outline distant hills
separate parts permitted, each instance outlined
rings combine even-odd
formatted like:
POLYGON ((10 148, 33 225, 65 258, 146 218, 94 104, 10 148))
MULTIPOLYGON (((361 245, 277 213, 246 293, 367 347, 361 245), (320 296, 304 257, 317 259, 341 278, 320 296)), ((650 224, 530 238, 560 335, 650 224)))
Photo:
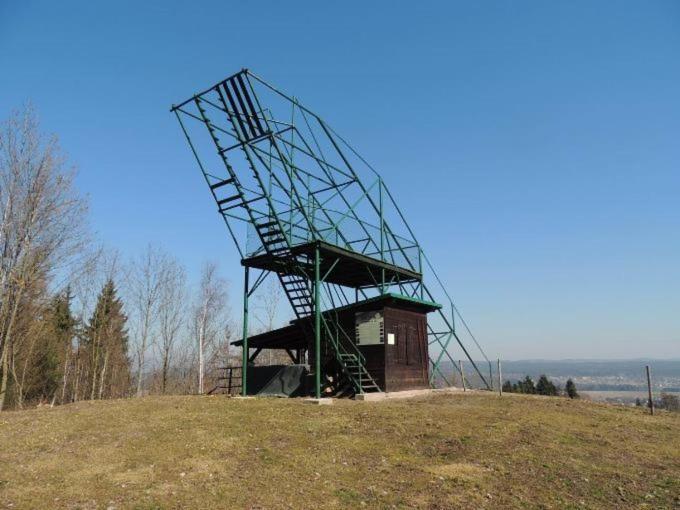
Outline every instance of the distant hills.
MULTIPOLYGON (((562 385, 568 378, 572 378, 580 389, 597 390, 612 390, 631 391, 644 389, 646 384, 645 373, 645 365, 649 365, 652 371, 653 385, 657 390, 680 391, 680 359, 664 359, 591 360, 583 359, 549 360, 534 359, 524 360, 502 361, 503 380, 519 380, 528 375, 536 379, 543 373, 562 385)), ((463 366, 468 380, 472 386, 480 386, 481 382, 475 373, 471 363, 464 361, 463 366)), ((489 374, 489 364, 485 361, 474 361, 486 378, 489 374)), ((449 363, 442 363, 442 370, 446 373, 457 373, 457 369, 449 363)), ((491 364, 494 386, 497 382, 496 363, 494 360, 491 364)))
POLYGON ((621 360, 605 360, 570 359, 566 360, 530 360, 502 361, 503 372, 509 373, 519 372, 531 375, 543 373, 557 377, 592 376, 618 376, 630 378, 644 378, 645 365, 650 365, 654 375, 658 377, 680 377, 680 360, 637 359, 621 360))

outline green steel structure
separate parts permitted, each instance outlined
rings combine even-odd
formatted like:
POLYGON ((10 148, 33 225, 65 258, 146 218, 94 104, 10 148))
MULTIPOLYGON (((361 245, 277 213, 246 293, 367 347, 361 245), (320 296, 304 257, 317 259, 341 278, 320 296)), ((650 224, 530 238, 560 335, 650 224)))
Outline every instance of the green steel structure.
POLYGON ((276 275, 297 320, 301 322, 314 347, 310 365, 314 376, 316 397, 320 397, 325 383, 320 353, 330 351, 357 393, 380 390, 364 366, 363 356, 335 318, 334 310, 389 293, 419 301, 443 303, 428 321, 430 384, 451 384, 451 372, 443 369, 443 365, 459 371, 458 358, 466 358, 484 387, 491 388, 491 363, 462 318, 381 176, 341 137, 327 123, 293 97, 284 94, 245 68, 172 108, 245 267, 243 302, 243 395, 247 390, 249 298, 268 274, 276 275), (488 375, 471 354, 472 346, 488 368, 488 375), (251 271, 258 273, 251 283, 251 271))

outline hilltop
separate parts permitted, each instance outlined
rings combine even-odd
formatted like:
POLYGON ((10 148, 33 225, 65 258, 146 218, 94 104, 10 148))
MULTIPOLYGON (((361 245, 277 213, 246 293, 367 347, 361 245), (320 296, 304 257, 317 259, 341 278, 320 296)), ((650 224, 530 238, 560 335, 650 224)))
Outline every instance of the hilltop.
POLYGON ((489 394, 460 394, 376 403, 340 401, 331 406, 312 406, 297 400, 249 399, 243 400, 220 397, 152 397, 130 400, 83 402, 66 406, 4 413, 0 415, 0 507, 17 508, 424 508, 677 508, 680 504, 680 417, 666 414, 650 417, 642 410, 565 399, 522 396, 499 397, 489 394))

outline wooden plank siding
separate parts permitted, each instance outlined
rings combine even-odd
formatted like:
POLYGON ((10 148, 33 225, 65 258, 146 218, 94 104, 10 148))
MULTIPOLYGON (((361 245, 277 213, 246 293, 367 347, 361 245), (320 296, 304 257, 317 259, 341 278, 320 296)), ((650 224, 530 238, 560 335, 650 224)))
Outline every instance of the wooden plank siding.
MULTIPOLYGON (((379 311, 383 312, 385 339, 383 345, 361 345, 357 346, 366 359, 366 368, 383 391, 398 391, 412 389, 420 389, 429 387, 428 371, 429 367, 427 336, 427 313, 407 310, 394 306, 385 306, 384 303, 376 302, 369 305, 337 311, 339 322, 352 340, 356 342, 355 333, 356 311, 379 311), (389 332, 395 334, 396 340, 395 345, 387 345, 389 332)), ((322 340, 322 365, 326 374, 335 377, 339 377, 339 367, 334 359, 334 355, 330 342, 322 340)), ((308 338, 308 345, 310 360, 314 359, 314 339, 308 338)))
POLYGON ((384 308, 385 332, 386 338, 389 333, 395 334, 395 345, 385 345, 385 391, 396 391, 425 388, 429 387, 428 376, 427 329, 426 314, 403 310, 391 307, 384 308))

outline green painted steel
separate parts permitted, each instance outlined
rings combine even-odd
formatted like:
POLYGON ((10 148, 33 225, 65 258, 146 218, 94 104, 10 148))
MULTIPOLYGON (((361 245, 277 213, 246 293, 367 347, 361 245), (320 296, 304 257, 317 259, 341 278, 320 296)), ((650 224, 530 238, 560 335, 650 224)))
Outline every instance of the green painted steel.
POLYGON ((320 257, 318 245, 315 249, 314 264, 314 302, 313 306, 314 312, 315 359, 315 394, 316 398, 321 398, 321 322, 320 293, 319 293, 321 281, 320 276, 320 257))
POLYGON ((243 304, 243 332, 242 363, 242 396, 247 396, 247 375, 249 358, 248 337, 249 293, 250 295, 249 286, 249 267, 244 267, 244 281, 243 304))
MULTIPOLYGON (((383 178, 340 136, 323 120, 295 98, 288 96, 249 71, 244 69, 172 108, 232 238, 243 260, 265 254, 280 261, 276 274, 297 319, 307 320, 314 344, 329 345, 343 371, 358 393, 364 391, 361 379, 373 380, 362 365, 365 361, 336 320, 322 312, 382 295, 393 295, 426 303, 446 303, 448 311, 439 304, 428 319, 428 341, 430 346, 431 384, 451 382, 446 372, 459 370, 454 350, 461 350, 485 386, 489 388, 492 377, 483 375, 469 349, 473 346, 491 371, 491 363, 457 309, 446 288, 438 277, 383 178), (326 243, 365 257, 366 266, 373 264, 381 270, 371 274, 372 281, 355 289, 327 282, 328 273, 335 270, 335 264, 323 275, 317 274, 322 264, 318 248, 308 258, 293 254, 297 245, 326 243), (407 270, 419 277, 406 281, 400 280, 400 272, 388 277, 382 262, 407 270)), ((247 334, 248 289, 246 284, 244 300, 244 338, 247 334)), ((315 382, 317 397, 321 391, 321 379, 315 382)), ((322 378, 321 368, 317 367, 316 378, 322 378)))

